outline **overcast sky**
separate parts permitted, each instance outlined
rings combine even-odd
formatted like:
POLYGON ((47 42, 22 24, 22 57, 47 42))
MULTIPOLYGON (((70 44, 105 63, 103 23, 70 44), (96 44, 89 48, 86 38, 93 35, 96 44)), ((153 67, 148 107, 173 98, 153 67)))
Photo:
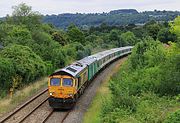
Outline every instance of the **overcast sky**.
POLYGON ((12 6, 17 5, 23 2, 30 6, 32 6, 33 10, 34 11, 38 11, 42 14, 46 15, 47 14, 51 14, 70 13, 77 13, 75 12, 82 13, 92 13, 97 12, 99 13, 104 12, 108 12, 112 10, 121 9, 137 9, 138 11, 153 10, 155 9, 160 10, 176 10, 180 11, 180 0, 0 0, 0 17, 5 16, 7 15, 5 14, 11 14, 12 12, 12 6))

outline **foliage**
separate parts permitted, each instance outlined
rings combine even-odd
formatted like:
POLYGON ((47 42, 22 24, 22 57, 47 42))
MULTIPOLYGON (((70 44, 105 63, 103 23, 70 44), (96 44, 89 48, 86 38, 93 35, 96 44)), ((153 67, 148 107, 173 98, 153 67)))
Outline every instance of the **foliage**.
POLYGON ((26 25, 29 29, 35 28, 39 27, 39 26, 41 23, 41 15, 37 12, 33 12, 31 7, 26 5, 25 3, 22 3, 17 6, 14 6, 12 7, 13 9, 12 17, 6 19, 10 20, 10 23, 13 23, 21 25, 22 24, 26 25))
POLYGON ((34 31, 33 30, 32 35, 34 41, 31 47, 32 47, 33 51, 35 52, 40 56, 41 56, 43 60, 47 61, 51 61, 55 68, 56 67, 61 67, 65 65, 65 59, 63 59, 63 55, 65 54, 62 53, 61 46, 59 43, 53 40, 52 39, 50 35, 44 32, 34 31))
POLYGON ((171 23, 172 30, 171 31, 175 33, 178 37, 179 39, 180 35, 180 16, 179 16, 176 18, 175 19, 173 23, 171 23))
POLYGON ((123 33, 120 35, 120 39, 119 46, 130 45, 132 46, 137 43, 137 38, 135 36, 133 32, 127 31, 128 32, 123 33))
POLYGON ((73 43, 72 43, 68 45, 67 44, 64 48, 65 54, 66 54, 70 57, 67 59, 73 59, 71 58, 79 60, 85 57, 86 56, 92 55, 91 54, 91 47, 87 45, 88 46, 83 47, 83 45, 81 43, 75 42, 73 43))
POLYGON ((162 28, 158 33, 157 38, 158 40, 164 43, 168 43, 170 41, 175 41, 176 39, 176 35, 170 32, 170 29, 166 28, 162 28))
POLYGON ((179 55, 173 55, 170 57, 166 57, 167 53, 164 49, 162 45, 158 42, 147 40, 148 41, 141 42, 136 45, 133 50, 133 52, 130 58, 129 59, 127 64, 124 69, 124 73, 120 73, 121 76, 124 76, 119 80, 122 81, 121 85, 116 89, 118 87, 113 87, 118 85, 117 80, 115 80, 112 84, 111 89, 114 94, 118 93, 117 96, 120 96, 118 95, 119 93, 118 92, 124 89, 125 90, 127 94, 134 95, 140 95, 142 92, 151 91, 161 95, 175 95, 179 93, 180 93, 179 84, 179 66, 179 55))
MULTIPOLYGON (((7 93, 10 87, 18 88, 31 82, 42 76, 50 73, 53 71, 73 62, 75 60, 81 59, 93 53, 104 50, 128 45, 134 45, 138 43, 134 50, 130 59, 124 69, 128 69, 123 73, 119 74, 124 77, 117 80, 112 80, 111 85, 112 91, 118 98, 120 89, 125 88, 126 92, 122 93, 127 96, 118 99, 120 103, 115 104, 118 105, 122 105, 132 111, 135 111, 137 102, 136 97, 130 97, 140 95, 144 91, 153 91, 161 95, 176 95, 179 90, 177 85, 179 80, 178 77, 179 71, 178 62, 172 62, 179 60, 179 57, 174 54, 179 52, 179 46, 172 44, 173 48, 165 52, 159 41, 155 42, 152 38, 159 40, 166 43, 170 40, 173 42, 178 42, 179 40, 174 34, 178 35, 178 18, 169 27, 167 23, 159 23, 155 21, 148 21, 153 19, 153 17, 149 17, 149 15, 165 14, 167 16, 162 20, 170 20, 179 13, 177 12, 163 12, 159 11, 138 13, 134 10, 113 11, 109 13, 97 14, 68 14, 58 15, 57 20, 53 21, 54 16, 51 21, 57 23, 58 19, 62 19, 60 26, 61 25, 68 27, 67 30, 59 30, 57 25, 45 24, 41 22, 42 17, 40 13, 32 11, 32 8, 24 3, 19 4, 21 5, 14 6, 12 15, 9 15, 0 22, 0 46, 0 52, 2 59, 0 62, 0 67, 4 73, 1 73, 3 77, 0 79, 1 85, 3 89, 2 93, 7 93), (113 87, 117 81, 124 81, 122 86, 113 87), (165 70, 170 66, 172 74, 170 74, 165 70), (170 83, 168 77, 175 75, 175 77, 170 83), (136 22, 141 23, 148 22, 144 25, 136 25, 136 22), (7 76, 3 74, 9 72, 11 67, 13 69, 7 76), (2 84, 5 78, 7 78, 6 84, 2 84), (89 28, 90 24, 95 26, 89 28), (158 79, 160 75, 163 79, 158 79), (173 84, 172 88, 168 87, 173 84), (81 24, 83 28, 79 28, 81 24), (74 22, 74 25, 69 23, 74 22), (173 17, 172 14, 176 14, 173 17), (129 89, 127 86, 129 83, 129 89)), ((160 20, 163 18, 155 18, 155 20, 160 20)), ((51 16, 48 16, 50 20, 51 16)))
MULTIPOLYGON (((118 10, 112 11, 108 13, 98 13, 84 14, 79 13, 73 14, 68 13, 66 14, 52 15, 48 15, 43 17, 43 21, 47 23, 51 23, 57 27, 62 28, 66 28, 72 23, 80 27, 87 27, 96 26, 94 27, 101 25, 102 23, 106 23, 108 25, 114 26, 119 25, 138 24, 144 24, 148 21, 151 20, 155 20, 160 22, 164 21, 169 22, 167 21, 171 21, 174 19, 179 15, 180 15, 178 11, 160 11, 154 10, 156 11, 151 11, 137 12, 135 9, 133 13, 132 10, 125 10, 127 9, 123 10, 118 10)), ((107 31, 107 27, 104 31, 105 32, 107 31)))
MULTIPOLYGON (((164 121, 164 115, 169 113, 169 110, 166 110, 177 106, 178 105, 175 101, 171 101, 170 99, 163 97, 159 97, 155 94, 151 92, 147 92, 149 93, 142 93, 142 95, 140 96, 136 96, 129 98, 129 102, 130 101, 136 100, 135 110, 131 110, 130 107, 123 107, 123 105, 115 105, 112 103, 116 100, 110 100, 113 102, 109 103, 108 104, 109 100, 105 100, 103 106, 102 110, 102 114, 101 119, 102 117, 103 122, 111 123, 115 123, 120 122, 127 123, 131 122, 136 123, 142 123, 146 122, 151 123, 156 122, 160 122, 160 123, 164 121)), ((124 95, 121 96, 125 97, 124 95)), ((125 102, 124 104, 126 104, 125 102)), ((127 102, 128 104, 128 101, 127 102)))
POLYGON ((167 117, 163 123, 176 123, 180 122, 180 110, 178 110, 172 113, 167 117))
POLYGON ((63 36, 61 32, 56 31, 52 33, 52 39, 56 41, 63 46, 67 44, 68 43, 64 36, 63 36))
POLYGON ((148 39, 144 39, 144 41, 137 43, 137 45, 133 48, 133 52, 131 56, 129 61, 130 63, 129 65, 133 68, 131 69, 135 69, 135 70, 139 68, 149 67, 153 67, 154 66, 162 63, 165 59, 165 52, 163 46, 160 42, 155 41, 151 38, 146 38, 148 39))
POLYGON ((119 31, 117 30, 111 30, 109 35, 109 39, 113 44, 113 42, 117 45, 116 41, 117 42, 119 42, 120 38, 119 35, 119 31))
POLYGON ((157 38, 158 32, 159 32, 161 27, 156 23, 154 24, 149 24, 145 25, 146 31, 147 29, 149 34, 155 41, 157 38))
POLYGON ((79 42, 83 44, 85 44, 85 38, 83 32, 78 29, 75 25, 71 25, 68 27, 68 31, 67 32, 69 40, 71 40, 73 42, 79 42))
POLYGON ((161 78, 161 82, 158 88, 158 92, 163 95, 169 95, 167 94, 176 95, 180 93, 180 77, 179 79, 180 71, 180 51, 179 54, 171 56, 167 61, 163 64, 162 69, 160 73, 162 75, 161 78), (168 72, 167 70, 168 68, 168 72))
MULTIPOLYGON (((179 86, 180 81, 179 77, 180 73, 180 67, 179 69, 180 63, 180 53, 178 41, 178 29, 175 28, 179 25, 176 21, 175 24, 171 25, 171 32, 168 30, 170 34, 172 31, 177 37, 177 43, 169 43, 170 46, 166 47, 158 41, 154 41, 152 37, 145 38, 140 42, 136 44, 133 50, 131 55, 125 64, 121 67, 121 71, 120 71, 111 79, 109 87, 113 95, 110 103, 106 103, 106 107, 104 103, 102 110, 102 116, 103 122, 179 122, 179 117, 178 112, 168 116, 168 118, 164 119, 168 114, 172 112, 172 109, 175 109, 179 107, 178 98, 180 91, 180 84, 179 86)), ((146 27, 155 23, 152 21, 144 26, 146 27)), ((163 41, 166 39, 163 36, 163 41)), ((178 21, 177 19, 174 20, 178 21)))
POLYGON ((1 75, 0 80, 0 89, 1 87, 0 92, 0 97, 3 96, 5 96, 7 92, 7 90, 9 90, 12 84, 12 77, 15 76, 15 69, 13 63, 10 59, 6 58, 3 58, 1 55, 0 57, 0 77, 1 75))
POLYGON ((16 73, 16 74, 20 75, 23 79, 22 81, 26 83, 30 81, 32 81, 46 74, 46 69, 45 62, 43 62, 41 58, 34 53, 30 48, 26 46, 16 45, 10 45, 12 46, 5 47, 1 52, 1 56, 6 57, 4 58, 9 58, 13 63, 16 73))
POLYGON ((3 25, 1 26, 2 32, 6 31, 6 34, 2 35, 2 42, 4 45, 5 46, 9 45, 10 44, 18 44, 25 45, 29 45, 30 41, 31 40, 32 40, 31 32, 24 26, 19 26, 4 24, 6 25, 3 25))

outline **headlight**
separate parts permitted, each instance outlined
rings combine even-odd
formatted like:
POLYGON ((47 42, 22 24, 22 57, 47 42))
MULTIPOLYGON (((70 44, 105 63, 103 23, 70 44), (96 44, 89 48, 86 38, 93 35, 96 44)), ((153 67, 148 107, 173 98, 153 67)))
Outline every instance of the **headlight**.
POLYGON ((74 95, 72 94, 67 94, 72 97, 74 95))
POLYGON ((53 94, 52 92, 49 93, 51 97, 53 94))

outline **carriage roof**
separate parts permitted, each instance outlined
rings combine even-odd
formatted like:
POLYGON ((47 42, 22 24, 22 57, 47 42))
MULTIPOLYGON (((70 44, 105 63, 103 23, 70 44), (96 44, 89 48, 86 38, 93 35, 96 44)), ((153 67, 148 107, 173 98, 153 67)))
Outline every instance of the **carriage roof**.
POLYGON ((81 70, 82 71, 89 65, 93 63, 97 60, 99 60, 103 58, 108 55, 109 55, 118 51, 122 51, 122 50, 131 48, 133 47, 128 46, 126 47, 116 48, 109 50, 103 51, 98 53, 84 58, 78 61, 74 62, 74 63, 63 68, 56 71, 52 74, 51 73, 51 77, 53 75, 57 75, 62 73, 66 73, 71 76, 75 77, 79 75, 80 72, 81 74, 81 70))

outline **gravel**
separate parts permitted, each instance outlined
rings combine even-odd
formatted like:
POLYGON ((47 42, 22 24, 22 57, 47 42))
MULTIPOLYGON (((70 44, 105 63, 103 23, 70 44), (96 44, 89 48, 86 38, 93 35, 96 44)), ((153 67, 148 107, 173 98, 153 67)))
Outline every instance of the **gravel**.
POLYGON ((32 110, 33 110, 34 107, 44 100, 45 100, 46 97, 47 99, 48 94, 46 91, 45 93, 36 99, 34 100, 29 104, 23 108, 11 117, 6 121, 4 122, 7 123, 17 123, 19 121, 27 114, 32 110))

